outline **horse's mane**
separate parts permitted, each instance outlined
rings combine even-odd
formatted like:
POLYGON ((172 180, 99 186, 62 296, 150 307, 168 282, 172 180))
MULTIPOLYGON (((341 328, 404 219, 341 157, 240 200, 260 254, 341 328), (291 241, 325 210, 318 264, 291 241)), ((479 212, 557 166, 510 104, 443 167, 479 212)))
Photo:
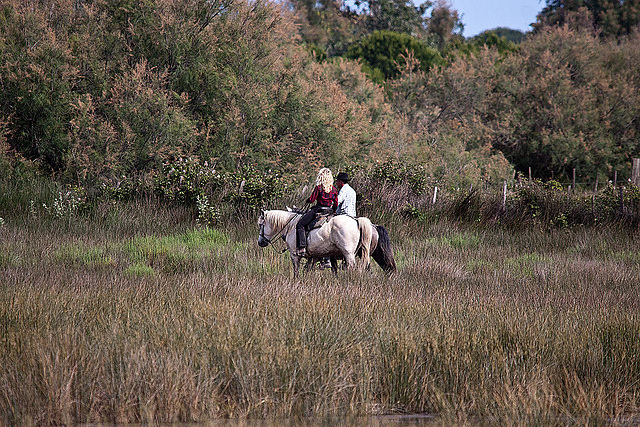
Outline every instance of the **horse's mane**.
POLYGON ((293 215, 299 215, 295 212, 291 212, 280 210, 271 210, 265 212, 265 220, 269 221, 274 229, 282 229, 287 226, 287 225, 291 220, 293 215))

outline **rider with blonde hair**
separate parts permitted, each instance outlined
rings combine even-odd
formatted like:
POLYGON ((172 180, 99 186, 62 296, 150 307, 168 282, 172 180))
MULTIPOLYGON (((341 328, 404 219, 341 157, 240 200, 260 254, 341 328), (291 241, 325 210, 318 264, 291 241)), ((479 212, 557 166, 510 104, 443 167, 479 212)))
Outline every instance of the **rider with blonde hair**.
POLYGON ((316 202, 316 205, 312 206, 310 210, 301 217, 296 226, 298 253, 300 255, 305 255, 307 243, 306 238, 306 228, 314 219, 317 213, 321 211, 331 209, 335 214, 338 204, 338 194, 337 190, 333 185, 334 179, 330 169, 326 168, 322 168, 318 173, 316 180, 316 186, 311 195, 306 202, 309 204, 316 202))

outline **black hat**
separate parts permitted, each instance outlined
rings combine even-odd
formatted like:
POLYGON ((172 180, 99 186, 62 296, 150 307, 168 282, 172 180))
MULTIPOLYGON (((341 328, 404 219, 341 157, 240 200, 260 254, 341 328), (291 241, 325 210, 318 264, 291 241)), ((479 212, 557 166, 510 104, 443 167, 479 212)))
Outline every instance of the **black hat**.
POLYGON ((345 183, 347 183, 349 182, 349 178, 348 174, 344 172, 341 172, 337 175, 336 180, 339 180, 345 183))

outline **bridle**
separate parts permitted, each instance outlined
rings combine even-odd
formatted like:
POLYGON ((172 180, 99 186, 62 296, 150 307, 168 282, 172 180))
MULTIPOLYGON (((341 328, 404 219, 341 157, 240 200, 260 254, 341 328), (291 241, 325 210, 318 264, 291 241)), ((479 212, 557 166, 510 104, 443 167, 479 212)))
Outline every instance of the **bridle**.
MULTIPOLYGON (((285 231, 293 219, 301 215, 299 214, 294 214, 287 222, 282 228, 279 232, 278 232, 274 234, 278 237, 273 238, 276 240, 281 237, 284 241, 285 231)), ((260 226, 259 238, 266 242, 266 243, 265 247, 273 243, 273 240, 266 237, 264 233, 264 221, 260 226)))
POLYGON ((260 227, 259 238, 266 242, 267 244, 268 245, 272 243, 272 241, 265 236, 264 233, 264 224, 260 224, 260 227))

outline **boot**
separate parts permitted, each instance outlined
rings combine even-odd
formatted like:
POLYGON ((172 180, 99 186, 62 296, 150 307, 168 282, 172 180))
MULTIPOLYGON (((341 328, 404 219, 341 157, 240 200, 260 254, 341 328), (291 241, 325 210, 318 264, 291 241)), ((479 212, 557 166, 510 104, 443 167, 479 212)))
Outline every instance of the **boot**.
POLYGON ((307 247, 306 234, 304 228, 297 228, 296 233, 297 231, 297 255, 300 256, 306 256, 306 245, 307 247))

